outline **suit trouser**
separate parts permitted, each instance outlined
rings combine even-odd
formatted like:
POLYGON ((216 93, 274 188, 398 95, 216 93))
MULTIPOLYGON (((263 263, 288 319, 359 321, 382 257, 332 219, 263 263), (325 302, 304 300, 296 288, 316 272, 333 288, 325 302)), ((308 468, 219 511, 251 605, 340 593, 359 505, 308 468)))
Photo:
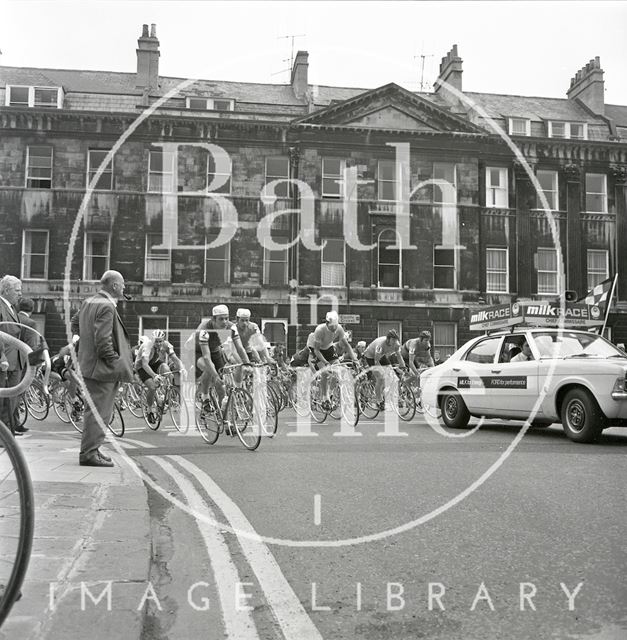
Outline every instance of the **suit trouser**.
MULTIPOLYGON (((15 396, 7 398, 0 398, 0 418, 13 433, 15 432, 15 412, 17 405, 19 399, 15 396)), ((0 374, 0 386, 9 388, 17 386, 21 379, 21 371, 17 371, 8 371, 4 374, 0 374)))
MULTIPOLYGON (((110 421, 113 409, 116 393, 119 386, 119 382, 106 382, 85 378, 86 393, 90 396, 105 427, 110 421)), ((97 450, 106 439, 105 433, 99 423, 97 417, 92 411, 88 400, 86 396, 85 401, 84 426, 82 435, 80 456, 86 456, 97 450)))

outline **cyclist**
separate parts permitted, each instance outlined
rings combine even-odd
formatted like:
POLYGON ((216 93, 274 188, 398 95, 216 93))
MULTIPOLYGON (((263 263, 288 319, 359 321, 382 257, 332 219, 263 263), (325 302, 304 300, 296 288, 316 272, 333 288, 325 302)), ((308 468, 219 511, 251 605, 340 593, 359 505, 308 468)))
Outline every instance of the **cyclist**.
POLYGON ((146 402, 148 412, 147 416, 149 421, 156 422, 156 409, 154 405, 156 385, 161 375, 169 373, 171 369, 167 362, 172 361, 174 371, 183 371, 183 365, 175 352, 172 344, 167 341, 165 332, 159 328, 152 332, 152 337, 144 340, 138 350, 135 362, 135 369, 143 384, 147 387, 146 402))
POLYGON ((251 321, 251 313, 249 309, 241 308, 236 311, 236 326, 241 339, 241 343, 247 355, 249 362, 258 362, 274 363, 268 352, 265 341, 257 324, 251 321))
MULTIPOLYGON (((317 326, 313 333, 308 338, 307 345, 312 356, 310 360, 313 367, 317 372, 338 359, 333 343, 339 343, 350 360, 355 361, 356 357, 352 348, 346 337, 345 331, 339 323, 339 317, 336 311, 331 311, 326 314, 325 322, 317 326)), ((327 375, 324 371, 321 376, 321 382, 320 387, 322 399, 322 406, 325 410, 330 409, 331 405, 327 381, 327 375)))
POLYGON ((66 383, 70 401, 72 404, 72 418, 76 419, 83 406, 83 402, 79 400, 77 391, 81 385, 76 375, 74 364, 71 354, 72 344, 76 352, 78 352, 79 344, 79 336, 75 334, 72 338, 72 343, 62 347, 56 355, 51 358, 50 377, 53 380, 60 380, 66 383))
POLYGON ((366 362, 364 356, 365 351, 367 347, 366 341, 362 340, 357 342, 355 352, 359 362, 365 366, 366 362))
POLYGON ((422 331, 417 338, 406 341, 403 345, 401 352, 404 359, 408 361, 410 371, 414 376, 419 383, 420 371, 421 369, 433 367, 435 364, 431 354, 431 345, 430 343, 431 335, 429 331, 422 331))
POLYGON ((196 331, 197 359, 197 367, 201 371, 200 380, 201 395, 203 402, 203 411, 210 411, 212 406, 209 396, 209 387, 212 383, 216 389, 220 401, 223 407, 226 396, 224 384, 218 373, 226 365, 221 346, 230 338, 234 348, 241 362, 249 364, 250 362, 242 344, 236 324, 229 321, 229 308, 222 303, 213 307, 212 312, 212 317, 201 322, 196 331))
MULTIPOLYGON (((368 345, 364 353, 367 364, 371 367, 376 366, 391 366, 396 359, 402 368, 406 366, 401 352, 399 335, 395 330, 391 330, 384 336, 379 337, 368 345)), ((373 369, 372 373, 375 378, 375 388, 376 400, 381 411, 384 407, 383 395, 384 385, 384 378, 381 372, 373 369)))
POLYGON ((289 366, 293 368, 304 367, 308 367, 311 354, 308 346, 310 339, 313 340, 313 331, 308 335, 305 347, 296 352, 292 357, 289 362, 289 366))

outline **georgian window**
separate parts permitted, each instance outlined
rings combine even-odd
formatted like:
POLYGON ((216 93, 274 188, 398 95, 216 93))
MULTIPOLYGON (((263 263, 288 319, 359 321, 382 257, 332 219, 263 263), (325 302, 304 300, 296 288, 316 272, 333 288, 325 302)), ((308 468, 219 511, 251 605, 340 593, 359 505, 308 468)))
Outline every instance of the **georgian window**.
POLYGON ((49 246, 49 230, 24 229, 23 231, 22 254, 22 270, 21 275, 22 279, 36 279, 46 280, 48 276, 49 246))
POLYGON ((433 258, 434 286, 435 289, 456 289, 456 250, 453 248, 434 246, 433 258))
POLYGON ((558 278, 557 251, 553 248, 537 248, 537 294, 557 294, 558 290, 558 278))
POLYGON ((530 136, 531 133, 530 128, 530 120, 526 118, 517 118, 511 117, 508 119, 509 123, 509 135, 530 136))
POLYGON ((207 175, 207 188, 211 193, 226 194, 231 194, 232 161, 228 154, 221 156, 217 164, 213 154, 208 154, 207 175))
POLYGON ((345 243, 343 238, 330 238, 325 240, 326 244, 322 250, 321 265, 321 286, 341 287, 345 287, 345 243))
POLYGON ((606 175, 602 174, 587 173, 585 177, 586 193, 586 212, 607 213, 608 209, 607 192, 607 179, 606 175))
POLYGON ((84 235, 84 252, 83 275, 83 280, 90 281, 98 281, 106 271, 109 270, 110 252, 110 233, 86 231, 84 235))
MULTIPOLYGON (((542 190, 548 202, 549 208, 551 211, 559 210, 558 193, 558 175, 557 171, 542 170, 538 170, 536 176, 542 190)), ((537 196, 537 209, 544 209, 541 199, 537 196)))
POLYGON ((27 86, 6 86, 5 106, 14 106, 40 108, 49 108, 60 109, 63 105, 63 90, 59 87, 27 86))
POLYGON ((288 264, 288 249, 282 249, 275 251, 264 248, 263 277, 263 283, 267 285, 283 286, 287 284, 288 264))
POLYGON ((433 202, 437 204, 457 204, 457 198, 456 165, 452 163, 435 162, 433 165, 433 181, 443 181, 433 185, 433 202))
POLYGON ((146 240, 145 267, 144 281, 171 281, 171 248, 158 248, 162 243, 162 233, 146 233, 146 240))
POLYGON ((204 110, 227 111, 234 111, 235 100, 231 99, 215 98, 187 97, 186 101, 187 103, 187 108, 193 110, 204 110))
POLYGON ((434 360, 439 353, 439 360, 443 361, 454 353, 457 348, 457 327, 456 323, 440 322, 433 322, 433 347, 432 349, 434 360))
POLYGON ((26 188, 50 189, 52 181, 53 159, 53 148, 50 146, 27 146, 26 188))
POLYGON ((174 162, 175 154, 158 149, 160 150, 150 150, 149 157, 148 191, 160 193, 172 193, 174 186, 174 162))
POLYGON ((505 208, 509 207, 508 196, 508 172, 507 168, 497 167, 486 167, 486 207, 505 208))
POLYGON ((209 244, 215 240, 219 235, 213 234, 206 237, 205 246, 205 284, 212 286, 216 286, 229 283, 230 281, 231 245, 230 241, 217 247, 209 248, 209 244))
POLYGON ((340 159, 328 158, 322 158, 322 198, 328 198, 339 199, 343 197, 344 193, 344 177, 345 161, 340 159))
POLYGON ((378 200, 383 201, 394 201, 397 199, 396 186, 396 164, 395 160, 379 160, 377 174, 378 200))
POLYGON ((568 122, 560 121, 548 121, 548 136, 552 138, 572 139, 587 140, 587 124, 585 123, 568 122))
POLYGON ((379 234, 377 246, 378 246, 378 283, 379 287, 383 287, 398 288, 402 286, 402 255, 399 248, 392 248, 396 245, 401 245, 396 232, 391 229, 386 229, 379 234))
MULTIPOLYGON (((267 157, 265 161, 265 185, 276 180, 284 180, 286 181, 290 179, 290 167, 289 158, 285 157, 278 157, 267 157)), ((275 187, 273 194, 280 198, 286 198, 290 197, 291 191, 289 182, 282 182, 275 187)))
POLYGON ((486 248, 486 293, 508 293, 508 288, 509 277, 508 268, 508 248, 486 248))
POLYGON ((609 278, 609 256, 607 250, 587 250, 587 281, 588 291, 592 289, 601 282, 609 278))
MULTIPOLYGON (((105 160, 109 152, 108 150, 99 150, 89 149, 88 154, 87 184, 88 188, 93 178, 105 160)), ((104 169, 100 177, 93 187, 96 190, 111 190, 113 187, 113 156, 111 160, 104 169)))

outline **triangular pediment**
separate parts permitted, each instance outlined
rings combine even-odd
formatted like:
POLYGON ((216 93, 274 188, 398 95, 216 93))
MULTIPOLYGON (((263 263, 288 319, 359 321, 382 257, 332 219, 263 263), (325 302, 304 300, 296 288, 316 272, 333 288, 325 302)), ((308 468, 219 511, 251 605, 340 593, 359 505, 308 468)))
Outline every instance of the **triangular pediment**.
POLYGON ((414 114, 409 113, 392 104, 389 104, 375 109, 368 113, 361 115, 352 121, 345 123, 346 126, 359 127, 412 130, 425 131, 436 131, 439 129, 432 123, 430 124, 424 120, 419 118, 414 114))
POLYGON ((409 91, 392 83, 379 88, 368 91, 310 114, 304 118, 295 121, 293 125, 315 125, 378 130, 393 130, 430 133, 443 132, 486 133, 468 120, 451 112, 445 107, 427 98, 409 91))

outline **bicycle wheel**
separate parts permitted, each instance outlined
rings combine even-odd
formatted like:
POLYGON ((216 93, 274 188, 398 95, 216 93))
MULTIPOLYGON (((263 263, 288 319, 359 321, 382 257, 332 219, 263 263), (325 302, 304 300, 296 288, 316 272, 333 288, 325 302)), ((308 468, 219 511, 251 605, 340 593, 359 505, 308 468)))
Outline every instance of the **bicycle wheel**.
POLYGON ((203 440, 208 444, 214 444, 218 439, 221 429, 222 418, 216 393, 214 389, 210 388, 209 393, 211 404, 211 409, 207 410, 203 409, 203 403, 200 394, 200 390, 198 391, 194 405, 195 407, 195 420, 196 426, 203 440))
POLYGON ((253 396, 253 400, 254 412, 253 417, 258 420, 264 435, 272 437, 276 434, 278 427, 279 401, 268 391, 264 398, 253 396))
POLYGON ((76 400, 73 403, 70 398, 69 392, 65 391, 64 400, 65 411, 73 427, 81 434, 83 430, 84 401, 78 395, 76 400))
POLYGON ((309 415, 310 409, 308 401, 307 403, 306 389, 301 388, 305 385, 299 385, 296 377, 294 376, 290 385, 288 394, 289 398, 289 404, 299 416, 304 417, 309 415))
POLYGON ((414 417, 416 410, 416 401, 413 392, 407 383, 399 381, 393 392, 392 405, 402 421, 409 421, 414 417))
POLYGON ((52 383, 50 387, 51 400, 54 411, 60 420, 66 424, 70 423, 70 419, 66 411, 64 395, 65 397, 66 389, 62 382, 58 381, 59 382, 52 383))
POLYGON ((22 427, 26 422, 28 415, 28 406, 24 394, 18 398, 17 404, 15 408, 15 427, 22 427))
POLYGON ((359 423, 360 411, 356 385, 350 385, 343 383, 340 387, 341 411, 343 417, 350 426, 355 426, 359 423))
POLYGON ((248 450, 253 451, 258 447, 261 441, 261 427, 253 421, 253 402, 252 397, 249 392, 241 388, 234 388, 228 406, 227 413, 230 422, 235 428, 238 437, 242 443, 248 450))
POLYGON ((148 407, 147 403, 144 402, 143 415, 145 423, 151 430, 155 431, 159 429, 163 417, 163 413, 165 409, 165 393, 162 388, 158 388, 155 393, 152 409, 148 407))
POLYGON ((322 403, 319 377, 315 377, 312 381, 310 389, 310 413, 316 423, 323 423, 326 419, 328 412, 322 405, 322 403))
POLYGON ((48 416, 50 405, 49 397, 45 393, 42 384, 37 380, 35 380, 28 389, 25 395, 25 399, 28 407, 28 411, 31 416, 38 421, 42 421, 48 416))
POLYGON ((9 429, 0 420, 0 547, 2 551, 0 558, 0 626, 2 625, 18 596, 27 570, 31 553, 34 528, 34 496, 28 467, 21 451, 9 429))
POLYGON ((124 434, 125 428, 125 424, 124 419, 121 412, 120 405, 115 401, 112 414, 111 419, 107 425, 109 429, 116 437, 121 438, 124 434))
POLYGON ((360 412, 368 419, 375 419, 379 412, 378 404, 376 401, 376 395, 373 383, 366 378, 362 378, 356 385, 356 391, 359 403, 360 412))
POLYGON ((177 430, 182 433, 186 433, 189 427, 189 415, 187 406, 179 391, 176 387, 170 387, 169 393, 167 399, 167 406, 172 423, 177 430))
POLYGON ((135 382, 131 382, 126 384, 124 396, 126 404, 131 414, 137 418, 144 418, 144 412, 145 388, 142 384, 135 382))

